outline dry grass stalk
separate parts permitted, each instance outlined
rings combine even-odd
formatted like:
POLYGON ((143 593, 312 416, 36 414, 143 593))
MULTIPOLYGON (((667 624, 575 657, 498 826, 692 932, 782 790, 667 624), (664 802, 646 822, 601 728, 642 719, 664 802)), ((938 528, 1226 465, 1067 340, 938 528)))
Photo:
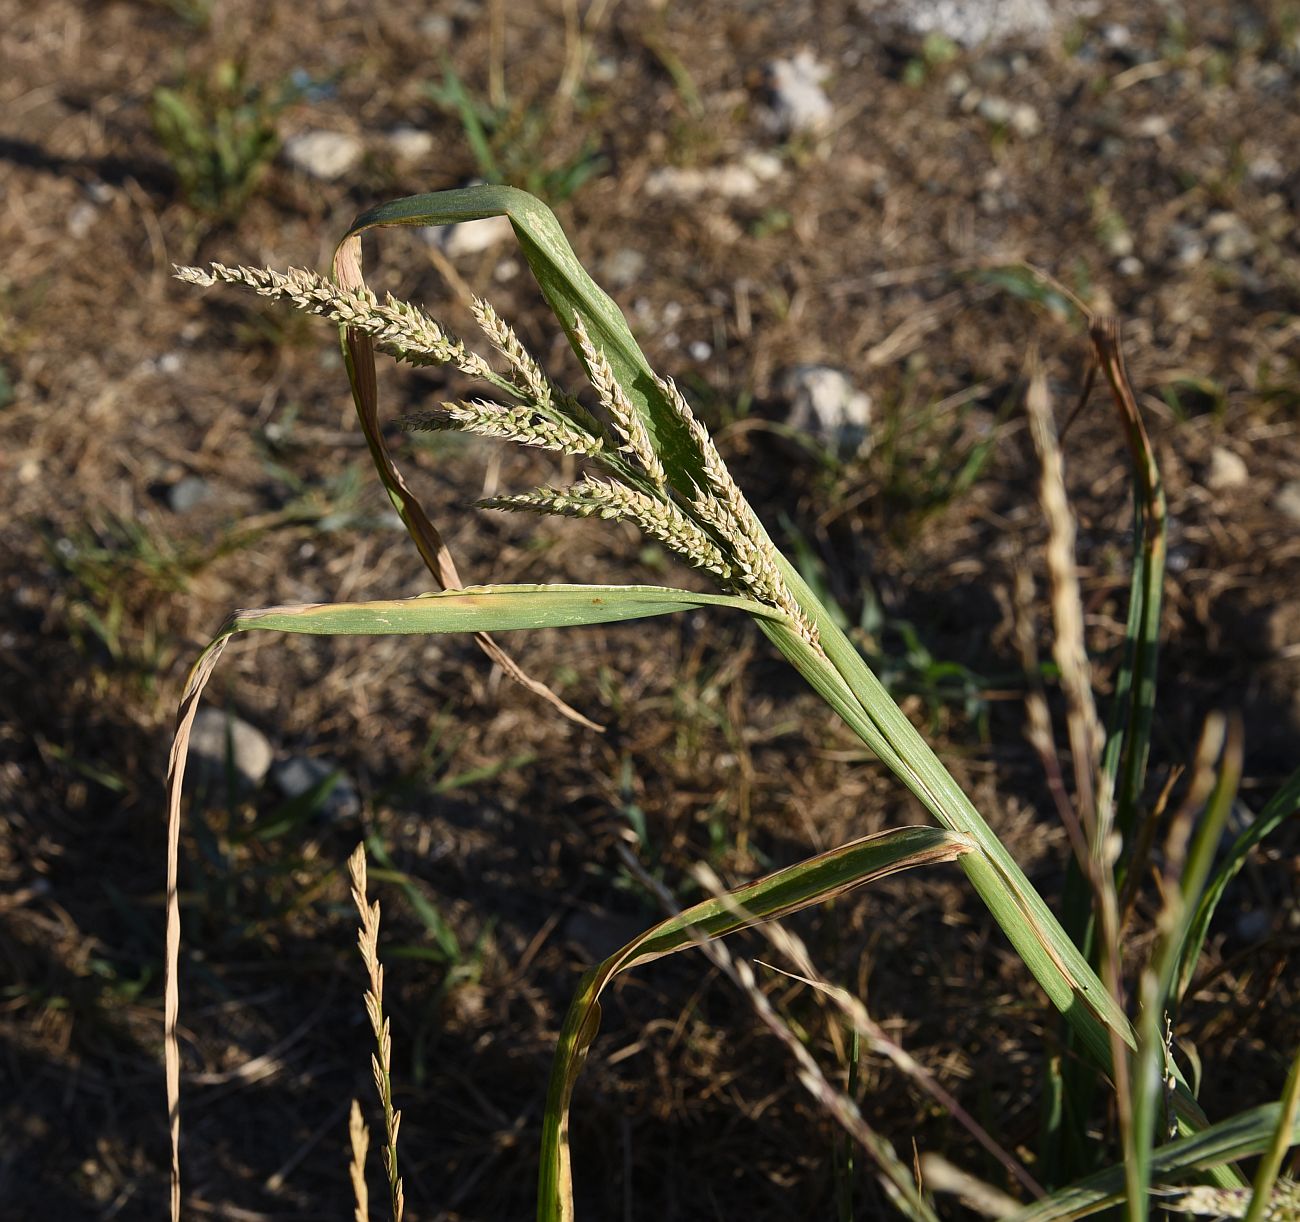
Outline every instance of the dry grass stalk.
MULTIPOLYGON (((1119 942, 1119 908, 1114 869, 1121 845, 1113 826, 1113 794, 1101 768, 1104 735, 1094 696, 1084 634, 1084 613, 1076 563, 1076 528, 1065 487, 1063 460, 1055 426, 1045 374, 1035 355, 1031 360, 1031 373, 1026 405, 1031 435, 1040 464, 1040 501, 1048 527, 1046 554, 1054 635, 1054 650, 1067 707, 1067 726, 1074 766, 1076 809, 1086 835, 1088 853, 1081 866, 1093 889, 1098 924, 1102 981, 1117 1003, 1124 1004, 1119 942)), ((1128 1050, 1118 1031, 1110 1029, 1112 1068, 1127 1175, 1136 1175, 1137 1155, 1133 1125, 1133 1093, 1128 1050)), ((1139 1192, 1130 1178, 1130 1197, 1139 1192)))
POLYGON ((384 1115, 385 1137, 383 1161, 390 1188, 390 1200, 393 1222, 401 1222, 404 1210, 403 1186, 398 1170, 397 1145, 402 1113, 393 1109, 391 1082, 391 1033, 389 1020, 383 1015, 383 967, 378 958, 378 938, 380 919, 379 901, 368 903, 366 892, 366 860, 364 844, 359 844, 348 860, 353 899, 360 917, 358 947, 368 974, 368 985, 364 1001, 378 1050, 372 1056, 372 1068, 384 1115))
MULTIPOLYGON (((804 943, 778 921, 769 921, 756 926, 777 951, 799 970, 793 972, 766 964, 771 969, 811 987, 832 1003, 842 1016, 863 1038, 874 1052, 885 1057, 915 1082, 962 1125, 1032 1196, 1041 1197, 1045 1191, 1019 1162, 978 1123, 932 1073, 889 1036, 869 1015, 864 1004, 846 990, 827 981, 818 972, 804 943)), ((703 888, 740 913, 740 909, 731 902, 721 882, 708 866, 700 864, 692 872, 703 888)))
MULTIPOLYGON (((735 960, 722 940, 692 933, 693 939, 706 958, 744 994, 760 1020, 783 1045, 797 1064, 796 1078, 817 1104, 872 1156, 880 1169, 880 1183, 887 1196, 906 1216, 938 1222, 892 1145, 867 1123, 855 1101, 833 1085, 789 1024, 779 1015, 759 985, 749 963, 735 960)), ((662 882, 649 874, 626 846, 620 846, 620 857, 634 875, 657 898, 669 914, 681 912, 675 898, 662 882)), ((717 896, 726 898, 721 882, 703 865, 696 875, 717 896)))
POLYGON ((368 1189, 365 1177, 365 1168, 369 1145, 369 1131, 364 1122, 359 1101, 353 1098, 349 1116, 349 1140, 351 1155, 349 1170, 355 1205, 353 1222, 369 1222, 369 1206, 368 1189))

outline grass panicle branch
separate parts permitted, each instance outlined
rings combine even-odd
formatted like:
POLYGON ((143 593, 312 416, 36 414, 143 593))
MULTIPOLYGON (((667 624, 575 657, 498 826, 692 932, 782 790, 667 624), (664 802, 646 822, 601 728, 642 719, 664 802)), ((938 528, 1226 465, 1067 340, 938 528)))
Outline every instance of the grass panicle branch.
POLYGON ((397 1145, 402 1113, 393 1108, 391 1076, 391 1024, 383 1012, 383 993, 384 971, 377 952, 381 910, 378 901, 368 902, 365 845, 360 843, 348 860, 353 900, 359 914, 358 947, 368 975, 368 986, 364 999, 376 1045, 376 1053, 372 1055, 372 1070, 384 1117, 385 1140, 383 1161, 390 1188, 390 1203, 393 1222, 402 1222, 404 1207, 403 1187, 398 1168, 397 1145))
POLYGON ((601 438, 585 431, 571 421, 543 411, 532 405, 508 406, 494 402, 477 399, 444 403, 438 411, 415 414, 404 419, 404 427, 412 431, 451 430, 462 431, 573 456, 598 457, 606 453, 607 447, 601 438))
POLYGON ((261 296, 286 301, 306 312, 323 316, 342 326, 367 333, 382 350, 400 360, 414 365, 449 364, 469 375, 514 393, 515 386, 495 372, 483 357, 449 334, 419 307, 389 295, 381 302, 370 289, 345 289, 316 272, 292 267, 285 274, 268 268, 232 267, 213 261, 207 270, 197 267, 175 267, 175 275, 180 281, 202 287, 223 283, 250 288, 261 296))
POLYGON ((588 476, 581 483, 561 489, 545 488, 528 493, 496 497, 479 502, 485 508, 628 521, 663 544, 685 561, 726 581, 733 577, 733 568, 719 546, 671 502, 658 499, 615 482, 595 479, 588 476))
POLYGON ((471 308, 476 321, 495 349, 506 358, 519 385, 520 397, 543 410, 551 405, 554 388, 537 361, 527 350, 510 325, 501 319, 489 302, 475 296, 471 308))
POLYGON ((620 436, 624 439, 623 451, 631 454, 661 494, 667 488, 667 475, 655 449, 645 424, 625 393, 603 351, 593 343, 579 314, 574 316, 574 331, 579 343, 592 385, 596 390, 602 406, 608 414, 620 436))

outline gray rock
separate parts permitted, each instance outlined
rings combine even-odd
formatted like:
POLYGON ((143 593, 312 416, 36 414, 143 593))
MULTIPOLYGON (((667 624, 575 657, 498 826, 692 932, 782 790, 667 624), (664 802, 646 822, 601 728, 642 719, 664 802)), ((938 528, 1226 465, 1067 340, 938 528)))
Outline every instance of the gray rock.
POLYGON ((1116 259, 1122 259, 1134 254, 1134 238, 1127 228, 1121 226, 1113 229, 1106 235, 1104 243, 1108 253, 1116 259))
POLYGON ((1223 446, 1216 446, 1211 450, 1204 477, 1205 486, 1212 491, 1221 492, 1243 486, 1249 482, 1249 474, 1247 466, 1243 459, 1232 451, 1223 446))
POLYGON ((1273 507, 1293 521, 1300 523, 1300 479, 1294 479, 1284 483, 1273 499, 1273 507))
POLYGON ((844 372, 828 366, 806 364, 791 367, 778 376, 775 389, 789 404, 787 424, 811 433, 843 450, 860 448, 868 441, 873 407, 872 396, 856 388, 844 372))
POLYGON ((1143 264, 1136 256, 1129 255, 1119 260, 1116 265, 1116 269, 1121 275, 1132 278, 1141 275, 1145 269, 1143 264))
POLYGON ((1009 125, 1012 113, 1012 105, 1007 99, 994 95, 984 95, 979 100, 976 107, 978 115, 987 122, 996 126, 1005 126, 1009 125))
POLYGON ((183 477, 170 487, 167 492, 168 505, 174 513, 184 513, 210 498, 213 494, 210 485, 201 477, 194 475, 188 475, 183 477))
POLYGON ((809 48, 803 48, 790 58, 771 61, 766 68, 766 81, 768 92, 767 124, 777 135, 820 134, 828 128, 833 117, 833 107, 822 87, 830 74, 829 68, 819 62, 809 48))
POLYGON ((314 130, 291 136, 284 142, 283 156, 290 166, 312 178, 325 182, 334 181, 344 176, 360 162, 364 150, 361 140, 352 134, 325 130, 314 130))
POLYGON ((514 233, 509 219, 503 215, 476 220, 445 225, 423 227, 419 233, 429 245, 436 246, 449 257, 453 258, 482 253, 510 239, 514 233))
POLYGON ((417 26, 419 33, 432 42, 443 44, 450 42, 454 33, 454 24, 451 17, 443 14, 430 14, 420 19, 417 26))
POLYGON ((208 706, 199 710, 194 721, 189 750, 189 764, 202 784, 215 788, 224 786, 227 776, 228 750, 230 763, 239 786, 246 790, 256 789, 265 778, 271 766, 273 755, 271 743, 261 731, 239 717, 208 706))
POLYGON ((332 761, 304 756, 295 756, 275 764, 271 771, 271 781, 287 800, 302 796, 330 776, 337 774, 333 787, 326 796, 320 812, 327 820, 340 821, 354 818, 360 813, 361 801, 355 786, 332 761))

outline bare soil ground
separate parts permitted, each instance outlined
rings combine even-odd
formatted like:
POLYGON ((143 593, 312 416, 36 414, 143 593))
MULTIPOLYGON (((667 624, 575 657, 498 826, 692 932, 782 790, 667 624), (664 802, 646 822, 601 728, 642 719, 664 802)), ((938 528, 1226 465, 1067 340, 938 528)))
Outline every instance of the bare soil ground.
MULTIPOLYGON (((456 111, 429 92, 453 71, 477 100, 506 101, 490 147, 504 173, 548 188, 578 253, 626 310, 652 362, 687 388, 763 517, 889 660, 894 687, 1040 886, 1054 895, 1067 853, 1024 728, 1011 592, 1016 563, 1038 568, 1043 531, 1019 400, 1026 353, 1041 350, 1063 420, 1082 384, 1087 340, 1014 265, 1024 259, 1126 320, 1127 356, 1169 488, 1173 525, 1153 790, 1187 757, 1207 711, 1235 708, 1247 719, 1249 807, 1295 764, 1300 734, 1297 586, 1300 371, 1300 48, 1294 4, 1090 5, 1044 41, 965 50, 924 43, 851 4, 608 5, 579 45, 561 5, 128 2, 0 1, 0 667, 0 1213, 10 1218, 156 1218, 166 1189, 161 1050, 162 780, 174 706, 188 661, 233 606, 414 594, 428 583, 368 471, 331 329, 230 293, 199 294, 170 279, 173 262, 322 266, 351 217, 372 203, 484 174, 456 111), (150 114, 157 87, 192 88, 230 60, 269 91, 296 80, 300 96, 277 117, 282 136, 317 128, 360 136, 366 154, 326 183, 276 161, 242 207, 219 224, 195 213, 150 114), (837 366, 875 400, 871 446, 851 456, 787 436, 779 372, 805 362, 837 366), (764 64, 806 45, 827 68, 833 122, 822 135, 781 139, 763 121, 764 64), (736 165, 755 150, 776 157, 777 173, 749 194, 665 195, 655 171, 736 165), (413 158, 387 139, 403 123, 433 137, 413 158)), ((495 673, 469 641, 259 639, 230 650, 212 698, 265 731, 278 756, 332 760, 361 794, 361 813, 303 814, 272 789, 196 800, 185 835, 185 1151, 189 1216, 327 1218, 347 1213, 346 1106, 370 1094, 360 972, 341 865, 363 832, 379 841, 438 919, 381 880, 409 1218, 507 1219, 530 1213, 539 1118, 554 1035, 579 971, 658 916, 614 851, 632 835, 647 866, 676 889, 701 858, 737 880, 921 813, 744 622, 696 618, 510 639, 516 658, 607 729, 582 731, 495 673)), ((575 1105, 579 1205, 585 1218, 789 1218, 831 1213, 833 1130, 727 984, 686 955, 634 974, 614 990, 575 1105)), ((797 923, 826 974, 844 983, 1010 1147, 1033 1159, 1041 1122, 1041 1058, 1057 1022, 954 868, 892 881, 797 923)), ((1179 1037, 1199 1049, 1211 1115, 1274 1097, 1300 1033, 1295 825, 1234 884, 1179 1037)), ((626 528, 516 519, 471 508, 484 490, 524 490, 563 474, 548 458, 455 439, 401 441, 402 460, 470 580, 698 581, 626 528)), ((1095 393, 1065 437, 1092 636, 1104 688, 1122 635, 1130 515, 1123 444, 1107 400, 1095 393)), ((386 237, 368 256, 376 284, 406 293, 468 336, 467 293, 485 293, 554 370, 575 366, 511 246, 435 259, 416 238, 386 237)), ((879 1131, 997 1176, 959 1130, 883 1063, 865 1065, 863 1111, 879 1131)), ((464 389, 440 373, 381 373, 391 416, 464 389)), ((814 998, 772 979, 774 998, 833 1067, 831 1040, 814 998)))

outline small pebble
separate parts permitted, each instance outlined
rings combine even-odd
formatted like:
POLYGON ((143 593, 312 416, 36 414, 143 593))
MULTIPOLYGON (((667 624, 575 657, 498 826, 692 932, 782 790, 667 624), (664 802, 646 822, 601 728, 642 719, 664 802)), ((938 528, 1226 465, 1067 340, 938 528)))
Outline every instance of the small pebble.
POLYGON ((1274 508, 1295 522, 1300 523, 1300 479, 1294 479, 1284 483, 1275 496, 1273 502, 1274 508))
POLYGON ((210 498, 213 492, 207 481, 196 475, 187 475, 176 482, 167 491, 167 502, 172 511, 179 514, 184 513, 210 498))
POLYGON ((512 238, 514 229, 506 216, 495 216, 482 219, 452 224, 423 227, 419 232, 427 243, 438 247, 447 255, 452 258, 482 253, 512 238))
POLYGON ((860 448, 868 440, 873 411, 873 401, 870 395, 858 389, 844 372, 833 367, 807 364, 795 366, 783 372, 776 380, 775 390, 789 405, 786 420, 791 426, 811 433, 843 450, 860 448))
POLYGON ((358 164, 364 152, 361 140, 350 133, 316 130, 293 135, 284 142, 283 155, 289 165, 312 178, 325 182, 334 181, 344 176, 358 164))
POLYGON ((400 160, 413 162, 425 158, 433 151, 435 142, 431 132, 408 125, 401 125, 388 132, 386 139, 390 150, 394 156, 400 160))
POLYGON ((1243 486, 1249 482, 1249 474, 1247 466, 1243 459, 1232 451, 1222 446, 1216 446, 1211 451, 1204 478, 1205 486, 1212 491, 1224 491, 1243 486))
POLYGON ((283 796, 289 800, 302 796, 330 776, 337 774, 335 782, 325 798, 320 810, 321 815, 332 822, 355 818, 361 811, 361 801, 355 787, 333 762, 313 757, 295 756, 275 764, 271 771, 271 780, 283 796))
POLYGON ((819 134, 828 128, 833 117, 833 107, 822 87, 831 71, 818 61, 810 49, 803 48, 790 58, 771 61, 766 67, 766 80, 768 92, 767 126, 778 135, 819 134))

